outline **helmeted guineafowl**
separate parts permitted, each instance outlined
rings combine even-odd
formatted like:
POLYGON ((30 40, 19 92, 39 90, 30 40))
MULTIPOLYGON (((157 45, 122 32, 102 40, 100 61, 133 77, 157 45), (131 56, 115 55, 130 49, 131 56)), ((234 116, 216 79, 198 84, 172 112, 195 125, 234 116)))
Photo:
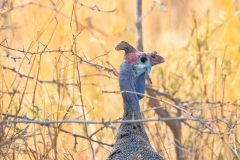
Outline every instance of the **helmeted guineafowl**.
MULTIPOLYGON (((143 98, 143 95, 145 91, 145 79, 151 81, 149 74, 152 66, 164 62, 164 59, 155 52, 147 53, 137 51, 136 49, 126 42, 122 41, 116 46, 116 50, 124 50, 125 52, 124 61, 121 65, 119 78, 119 82, 124 104, 124 109, 123 120, 142 119, 139 103, 139 99, 143 98), (136 92, 140 93, 142 94, 136 94, 136 92)), ((137 123, 123 123, 118 130, 116 141, 112 151, 107 160, 163 160, 162 156, 161 156, 155 152, 150 143, 143 124, 141 121, 137 123)))

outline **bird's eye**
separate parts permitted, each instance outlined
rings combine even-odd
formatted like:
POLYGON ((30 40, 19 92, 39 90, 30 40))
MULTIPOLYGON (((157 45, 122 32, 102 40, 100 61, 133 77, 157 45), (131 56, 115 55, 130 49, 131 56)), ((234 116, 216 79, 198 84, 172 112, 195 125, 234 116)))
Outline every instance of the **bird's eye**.
POLYGON ((146 57, 141 57, 140 60, 143 64, 144 63, 148 60, 146 57))

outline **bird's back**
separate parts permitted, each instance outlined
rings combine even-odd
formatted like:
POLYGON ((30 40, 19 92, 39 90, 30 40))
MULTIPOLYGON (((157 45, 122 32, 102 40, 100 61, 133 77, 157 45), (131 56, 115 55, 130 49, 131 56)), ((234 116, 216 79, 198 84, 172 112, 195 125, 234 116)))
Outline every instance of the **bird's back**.
POLYGON ((145 133, 142 133, 141 128, 142 126, 131 124, 124 124, 119 128, 117 139, 112 152, 109 157, 108 160, 163 160, 163 158, 156 153, 151 146, 149 142, 147 136, 146 138, 145 133))

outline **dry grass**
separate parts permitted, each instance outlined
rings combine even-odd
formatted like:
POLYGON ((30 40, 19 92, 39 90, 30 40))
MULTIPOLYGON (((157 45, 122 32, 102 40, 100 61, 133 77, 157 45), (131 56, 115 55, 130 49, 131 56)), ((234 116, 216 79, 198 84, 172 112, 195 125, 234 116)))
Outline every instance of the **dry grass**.
MULTIPOLYGON (((136 21, 136 1, 114 1, 110 0, 102 1, 67 1, 53 0, 13 1, 1 0, 0 5, 0 115, 1 119, 0 130, 0 158, 6 159, 106 159, 110 152, 119 124, 112 123, 98 124, 61 123, 53 124, 3 123, 9 120, 55 120, 106 121, 118 119, 122 116, 122 102, 119 92, 117 77, 119 68, 123 55, 114 51, 115 44, 122 40, 126 40, 133 44, 137 43, 136 21)), ((181 142, 176 141, 170 122, 160 120, 146 123, 147 132, 155 149, 167 159, 171 160, 176 159, 175 147, 180 148, 186 159, 205 159, 220 160, 240 159, 240 140, 239 115, 240 99, 239 95, 240 85, 240 52, 239 47, 240 35, 239 2, 226 0, 218 1, 158 1, 144 1, 142 21, 143 27, 143 42, 145 50, 155 50, 166 59, 166 63, 153 69, 152 73, 153 89, 141 102, 144 118, 149 119, 158 119, 165 115, 173 117, 184 116, 190 120, 176 120, 172 125, 180 123, 181 142)))

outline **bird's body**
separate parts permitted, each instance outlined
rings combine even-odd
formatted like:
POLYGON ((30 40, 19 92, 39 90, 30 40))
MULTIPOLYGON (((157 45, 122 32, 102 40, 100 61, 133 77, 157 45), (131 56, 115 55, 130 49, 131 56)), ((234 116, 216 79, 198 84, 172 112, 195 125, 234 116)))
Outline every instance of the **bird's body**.
MULTIPOLYGON (((126 61, 126 57, 133 52, 137 51, 133 47, 129 45, 130 47, 126 49, 125 60, 122 64, 120 70, 119 82, 124 104, 124 112, 123 119, 126 120, 138 119, 142 119, 140 110, 139 101, 143 96, 135 93, 139 92, 144 95, 145 89, 145 78, 147 73, 148 67, 147 61, 150 63, 150 59, 146 53, 141 53, 135 58, 140 59, 140 62, 133 63, 126 61), (146 66, 144 71, 139 65, 146 66), (147 60, 143 60, 143 58, 147 58, 147 60)), ((136 123, 123 123, 118 130, 116 141, 112 151, 107 160, 162 160, 163 158, 155 152, 150 143, 145 130, 144 125, 141 121, 136 123)), ((125 50, 121 46, 117 45, 116 49, 121 48, 118 50, 125 50)), ((125 48, 129 46, 124 41, 125 48)), ((161 64, 163 60, 162 58, 161 64)))

